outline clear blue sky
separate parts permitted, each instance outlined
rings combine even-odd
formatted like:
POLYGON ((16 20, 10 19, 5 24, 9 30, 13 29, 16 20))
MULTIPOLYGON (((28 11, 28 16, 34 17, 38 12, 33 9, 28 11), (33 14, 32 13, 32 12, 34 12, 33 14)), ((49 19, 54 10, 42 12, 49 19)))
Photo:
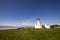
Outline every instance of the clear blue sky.
POLYGON ((60 24, 60 1, 58 0, 0 0, 0 24, 15 24, 19 25, 17 24, 24 25, 32 25, 36 23, 37 18, 40 18, 42 24, 60 24))

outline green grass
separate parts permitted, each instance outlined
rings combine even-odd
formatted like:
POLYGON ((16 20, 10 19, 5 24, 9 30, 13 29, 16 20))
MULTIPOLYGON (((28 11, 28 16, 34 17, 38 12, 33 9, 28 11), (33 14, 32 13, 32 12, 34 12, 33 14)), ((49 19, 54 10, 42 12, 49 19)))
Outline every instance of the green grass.
POLYGON ((17 29, 13 30, 0 30, 0 40, 60 40, 60 28, 48 29, 40 29, 28 28, 23 29, 25 28, 21 29, 17 29))

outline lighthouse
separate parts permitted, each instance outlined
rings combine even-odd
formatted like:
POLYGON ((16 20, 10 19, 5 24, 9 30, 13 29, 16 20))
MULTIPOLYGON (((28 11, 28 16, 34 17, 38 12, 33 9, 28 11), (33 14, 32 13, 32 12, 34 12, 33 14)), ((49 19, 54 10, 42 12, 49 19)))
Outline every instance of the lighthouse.
POLYGON ((40 18, 39 19, 38 17, 37 22, 35 26, 35 28, 42 28, 40 18))

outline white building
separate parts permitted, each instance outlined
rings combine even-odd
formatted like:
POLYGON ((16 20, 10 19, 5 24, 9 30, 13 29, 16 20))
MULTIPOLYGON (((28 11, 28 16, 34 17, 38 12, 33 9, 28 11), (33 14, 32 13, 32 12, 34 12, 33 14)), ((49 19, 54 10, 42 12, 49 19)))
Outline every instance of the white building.
POLYGON ((42 28, 41 23, 39 17, 35 26, 35 28, 42 28))
POLYGON ((50 29, 50 25, 45 24, 45 28, 50 29))

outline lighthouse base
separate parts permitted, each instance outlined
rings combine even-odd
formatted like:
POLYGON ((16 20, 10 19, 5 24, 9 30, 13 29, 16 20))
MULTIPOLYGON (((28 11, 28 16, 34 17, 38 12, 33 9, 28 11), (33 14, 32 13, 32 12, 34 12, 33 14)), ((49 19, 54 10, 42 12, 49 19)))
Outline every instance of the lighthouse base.
POLYGON ((35 25, 35 28, 42 28, 42 26, 39 26, 35 25))

